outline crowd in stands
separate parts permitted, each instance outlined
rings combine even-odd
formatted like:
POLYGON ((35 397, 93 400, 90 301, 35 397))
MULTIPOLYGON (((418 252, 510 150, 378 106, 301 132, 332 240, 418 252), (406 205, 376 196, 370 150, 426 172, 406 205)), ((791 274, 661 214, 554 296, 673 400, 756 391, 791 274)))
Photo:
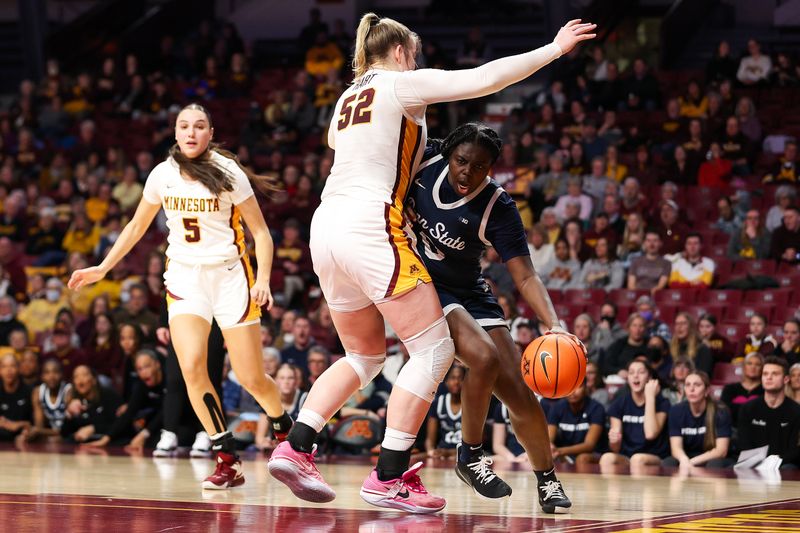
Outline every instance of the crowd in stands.
MULTIPOLYGON (((431 107, 428 118, 431 136, 443 136, 457 121, 475 117, 497 125, 505 145, 492 174, 516 200, 528 233, 532 260, 564 321, 588 347, 587 382, 564 400, 543 401, 557 460, 614 464, 624 457, 633 463, 728 466, 735 451, 766 444, 788 464, 799 465, 800 359, 800 213, 797 202, 799 115, 785 106, 797 95, 800 69, 788 53, 771 58, 752 40, 740 61, 723 42, 704 73, 659 72, 643 58, 608 58, 602 45, 579 49, 555 64, 553 80, 506 116, 485 115, 474 103, 431 107)), ((26 79, 0 121, 0 439, 21 442, 60 437, 70 442, 151 447, 163 425, 168 350, 157 331, 164 326, 165 219, 159 218, 140 245, 103 281, 76 294, 64 286, 72 271, 100 262, 140 200, 145 179, 173 142, 172 125, 182 105, 197 100, 210 110, 216 135, 246 165, 279 178, 283 190, 259 200, 276 244, 272 276, 275 305, 263 314, 262 338, 266 371, 277 380, 285 409, 295 417, 311 384, 343 351, 311 266, 307 231, 333 158, 323 141, 336 99, 349 78, 347 63, 352 39, 341 20, 330 29, 315 13, 298 41, 305 58, 302 65, 252 71, 247 49, 232 24, 205 23, 191 36, 163 35, 158 57, 105 57, 93 70, 63 71, 56 58, 48 61, 46 77, 37 83, 26 79)), ((377 444, 389 391, 404 359, 404 349, 389 332, 390 357, 382 375, 352 398, 337 416, 329 449, 348 451, 347 442, 336 440, 337 428, 350 419, 363 441, 377 444)), ((460 390, 465 371, 456 365, 441 386, 419 446, 431 456, 450 455, 460 437, 460 390)), ((226 366, 222 383, 224 409, 241 446, 267 450, 274 446, 265 416, 226 366)), ((488 250, 482 267, 503 308, 515 341, 521 350, 541 332, 529 307, 514 294, 513 282, 494 250, 488 250)), ((455 68, 484 63, 493 54, 478 30, 472 30, 457 58, 450 58, 435 42, 424 43, 420 65, 455 68)), ((503 404, 493 405, 487 439, 498 458, 525 461, 503 404)))

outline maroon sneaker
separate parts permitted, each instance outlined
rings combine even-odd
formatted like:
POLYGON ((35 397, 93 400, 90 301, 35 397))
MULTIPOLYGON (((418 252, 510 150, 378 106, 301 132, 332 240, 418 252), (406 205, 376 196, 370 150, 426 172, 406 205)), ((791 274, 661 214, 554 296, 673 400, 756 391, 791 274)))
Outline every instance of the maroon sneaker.
POLYGON ((242 471, 241 460, 236 456, 222 452, 217 452, 217 462, 215 472, 205 479, 202 484, 202 489, 217 490, 222 490, 242 485, 245 481, 242 471))

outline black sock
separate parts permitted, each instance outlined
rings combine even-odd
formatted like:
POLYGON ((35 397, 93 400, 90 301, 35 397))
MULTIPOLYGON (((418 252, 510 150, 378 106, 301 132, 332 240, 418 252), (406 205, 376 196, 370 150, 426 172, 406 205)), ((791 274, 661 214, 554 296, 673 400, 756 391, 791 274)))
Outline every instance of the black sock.
POLYGON ((389 481, 395 479, 400 478, 405 471, 408 470, 411 456, 411 449, 401 451, 391 450, 381 446, 379 457, 376 468, 378 479, 382 481, 389 481))
POLYGON ((274 418, 268 417, 271 425, 274 432, 285 433, 289 431, 293 424, 292 420, 288 413, 284 411, 282 415, 278 418, 274 418))
POLYGON ((458 462, 465 463, 473 463, 480 459, 483 454, 483 447, 482 443, 475 445, 470 444, 464 441, 463 440, 459 451, 458 462))
POLYGON ((549 481, 558 481, 555 472, 555 467, 553 466, 550 470, 546 471, 541 471, 533 470, 537 478, 538 483, 549 481))
POLYGON ((314 442, 318 433, 309 426, 301 422, 295 422, 291 427, 287 439, 293 449, 303 453, 311 453, 312 451, 314 442))
POLYGON ((232 435, 229 431, 225 431, 216 438, 211 439, 212 446, 212 450, 216 452, 221 452, 236 456, 236 450, 235 441, 232 435))

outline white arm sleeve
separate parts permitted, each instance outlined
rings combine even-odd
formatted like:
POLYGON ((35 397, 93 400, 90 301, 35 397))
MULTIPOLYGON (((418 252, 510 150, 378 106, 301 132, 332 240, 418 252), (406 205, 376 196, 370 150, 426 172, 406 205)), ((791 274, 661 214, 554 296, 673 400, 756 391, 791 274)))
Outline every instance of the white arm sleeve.
POLYGON ((433 69, 424 69, 416 71, 409 71, 398 77, 394 87, 399 101, 404 108, 413 108, 418 106, 481 97, 491 94, 526 78, 562 55, 560 47, 554 42, 529 52, 495 60, 476 68, 456 71, 448 71, 433 69))

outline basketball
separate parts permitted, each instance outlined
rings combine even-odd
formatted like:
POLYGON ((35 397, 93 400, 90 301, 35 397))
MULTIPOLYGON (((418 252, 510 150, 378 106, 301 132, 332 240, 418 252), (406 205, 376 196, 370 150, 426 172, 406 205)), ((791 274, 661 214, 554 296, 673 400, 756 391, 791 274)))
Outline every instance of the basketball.
POLYGON ((582 348, 566 335, 550 334, 536 339, 529 344, 522 355, 521 368, 523 378, 528 387, 536 393, 546 398, 552 399, 566 397, 584 380, 586 372, 586 356, 582 348))

